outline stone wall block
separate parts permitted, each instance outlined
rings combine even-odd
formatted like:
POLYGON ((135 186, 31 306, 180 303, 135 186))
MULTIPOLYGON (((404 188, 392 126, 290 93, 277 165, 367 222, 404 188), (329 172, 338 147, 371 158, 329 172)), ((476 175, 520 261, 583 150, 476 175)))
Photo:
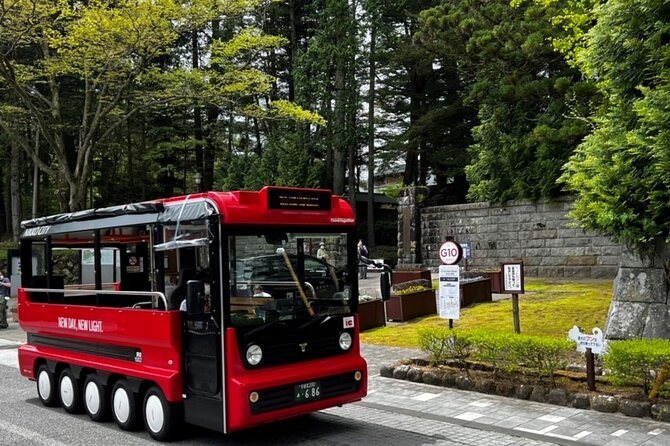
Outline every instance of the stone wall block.
POLYGON ((649 304, 637 302, 628 302, 612 301, 608 314, 605 330, 605 337, 608 339, 624 339, 637 338, 642 336, 649 304))
POLYGON ((620 267, 614 282, 614 300, 618 301, 656 303, 665 303, 667 295, 665 290, 664 271, 661 269, 633 268, 620 267))
POLYGON ((596 256, 592 255, 586 256, 570 256, 566 258, 566 265, 571 266, 591 266, 596 265, 598 260, 596 256))
POLYGON ((666 339, 670 338, 670 309, 665 303, 651 303, 649 306, 643 332, 643 338, 655 338, 666 339))

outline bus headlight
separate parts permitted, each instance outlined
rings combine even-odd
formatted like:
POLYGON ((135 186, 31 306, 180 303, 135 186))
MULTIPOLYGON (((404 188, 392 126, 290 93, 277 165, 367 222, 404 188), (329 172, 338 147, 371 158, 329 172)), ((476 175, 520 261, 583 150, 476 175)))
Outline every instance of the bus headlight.
POLYGON ((352 339, 351 335, 347 332, 342 332, 339 337, 339 345, 341 349, 346 351, 347 350, 351 347, 352 343, 352 339))
POLYGON ((255 344, 253 344, 247 348, 246 353, 246 359, 248 363, 253 366, 257 365, 261 362, 263 354, 261 347, 255 344))

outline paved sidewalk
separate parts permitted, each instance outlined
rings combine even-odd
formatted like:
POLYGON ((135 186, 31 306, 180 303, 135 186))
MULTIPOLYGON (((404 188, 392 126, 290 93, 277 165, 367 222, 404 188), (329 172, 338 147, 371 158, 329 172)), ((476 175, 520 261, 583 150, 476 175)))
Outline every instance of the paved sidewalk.
POLYGON ((441 421, 445 435, 452 429, 473 428, 480 431, 510 435, 533 440, 565 445, 585 444, 614 446, 643 445, 670 445, 670 424, 653 421, 649 419, 631 418, 621 414, 607 414, 589 410, 582 410, 436 386, 383 377, 379 376, 379 367, 390 364, 401 358, 418 357, 423 356, 416 350, 369 345, 362 345, 362 351, 369 365, 369 395, 357 405, 379 412, 378 418, 385 414, 402 414, 417 420, 441 421))

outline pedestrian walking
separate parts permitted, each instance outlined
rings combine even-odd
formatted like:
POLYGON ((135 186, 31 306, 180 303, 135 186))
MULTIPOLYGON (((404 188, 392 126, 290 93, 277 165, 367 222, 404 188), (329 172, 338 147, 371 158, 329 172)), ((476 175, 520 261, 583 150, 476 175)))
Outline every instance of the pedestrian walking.
POLYGON ((7 319, 7 309, 9 300, 11 285, 9 279, 5 276, 3 271, 0 271, 0 329, 4 329, 9 327, 7 319))
POLYGON ((367 266, 368 262, 369 254, 368 250, 362 239, 359 239, 357 247, 358 255, 359 279, 367 279, 367 266))

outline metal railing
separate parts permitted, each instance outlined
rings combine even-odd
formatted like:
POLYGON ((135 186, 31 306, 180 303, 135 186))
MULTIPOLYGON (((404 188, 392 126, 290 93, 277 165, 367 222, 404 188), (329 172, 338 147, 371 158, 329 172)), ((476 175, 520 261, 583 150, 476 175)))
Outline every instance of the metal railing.
MULTIPOLYGON (((159 299, 163 304, 164 311, 168 310, 167 299, 163 292, 149 291, 116 291, 96 290, 74 289, 58 289, 36 288, 24 288, 24 291, 31 293, 54 293, 63 294, 64 296, 73 295, 89 295, 93 294, 100 295, 111 295, 146 296, 151 298, 152 309, 159 309, 157 303, 159 299)), ((145 303, 146 302, 139 302, 134 305, 145 303)))

